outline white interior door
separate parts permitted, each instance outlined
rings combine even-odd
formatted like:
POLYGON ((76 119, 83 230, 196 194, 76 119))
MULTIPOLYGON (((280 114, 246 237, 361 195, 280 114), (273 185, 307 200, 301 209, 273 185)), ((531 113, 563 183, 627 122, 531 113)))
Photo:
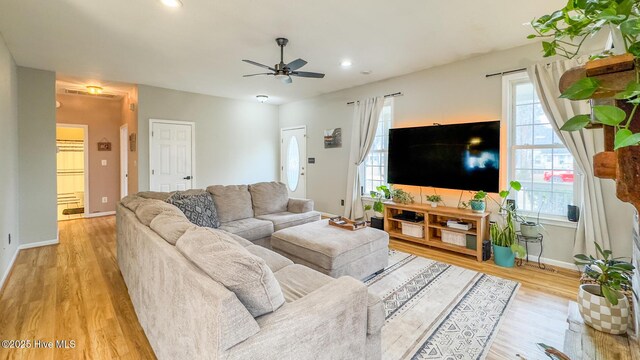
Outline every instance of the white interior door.
POLYGON ((129 145, 128 136, 128 126, 123 124, 120 128, 120 185, 121 199, 128 195, 128 143, 129 145))
POLYGON ((150 190, 166 192, 190 189, 193 187, 194 180, 193 169, 193 136, 194 124, 185 122, 168 122, 155 120, 151 120, 150 161, 151 172, 150 177, 150 190))
POLYGON ((299 198, 306 198, 306 127, 297 127, 295 128, 286 128, 281 130, 281 181, 287 185, 290 197, 299 198))

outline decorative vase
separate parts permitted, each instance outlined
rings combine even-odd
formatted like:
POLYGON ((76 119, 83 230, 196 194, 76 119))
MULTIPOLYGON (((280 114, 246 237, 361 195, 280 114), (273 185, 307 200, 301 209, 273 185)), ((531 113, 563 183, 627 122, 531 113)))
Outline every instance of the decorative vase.
POLYGON ((432 208, 436 208, 438 206, 438 202, 431 202, 431 206, 432 208))
POLYGON ((486 208, 486 204, 484 200, 477 200, 473 199, 475 200, 470 200, 470 206, 473 212, 480 213, 484 213, 486 208))
POLYGON ((614 306, 604 297, 600 295, 600 286, 595 284, 584 284, 580 286, 577 300, 580 313, 585 323, 595 329, 606 333, 618 335, 622 334, 626 334, 629 321, 629 306, 628 299, 623 294, 618 294, 618 304, 614 306))
POLYGON ((538 228, 538 224, 531 222, 524 222, 520 224, 520 229, 522 236, 531 238, 535 238, 538 237, 539 233, 538 228))
POLYGON ((496 246, 498 245, 493 244, 494 262, 498 265, 504 267, 513 267, 515 260, 515 255, 510 247, 496 246))

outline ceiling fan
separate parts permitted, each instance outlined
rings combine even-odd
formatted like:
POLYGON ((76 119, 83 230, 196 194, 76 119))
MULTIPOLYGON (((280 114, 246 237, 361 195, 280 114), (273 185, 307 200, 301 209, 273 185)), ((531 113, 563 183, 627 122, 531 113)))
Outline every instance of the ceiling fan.
POLYGON ((281 58, 279 63, 271 67, 249 60, 244 59, 241 61, 270 70, 271 72, 244 75, 243 77, 248 77, 260 75, 272 75, 279 79, 284 83, 288 84, 292 82, 291 76, 311 78, 323 78, 326 74, 312 72, 296 71, 308 63, 308 62, 300 58, 289 63, 285 64, 283 60, 284 47, 288 44, 288 39, 284 38, 277 38, 276 41, 280 49, 281 58))

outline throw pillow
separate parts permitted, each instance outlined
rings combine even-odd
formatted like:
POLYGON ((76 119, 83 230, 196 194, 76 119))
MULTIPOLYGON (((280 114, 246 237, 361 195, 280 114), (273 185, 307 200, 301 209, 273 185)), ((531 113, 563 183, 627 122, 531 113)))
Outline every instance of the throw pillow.
POLYGON ((278 182, 263 182, 250 185, 249 189, 251 196, 254 211, 256 216, 284 212, 288 210, 288 191, 285 184, 278 182))
POLYGON ((136 217, 140 220, 140 222, 147 226, 149 226, 152 220, 157 216, 162 213, 180 215, 182 214, 181 210, 171 204, 165 202, 160 200, 146 199, 139 198, 142 200, 135 210, 136 217))
POLYGON ((204 227, 218 228, 220 225, 215 207, 211 195, 205 191, 198 193, 192 193, 176 192, 166 201, 169 203, 178 207, 193 224, 204 227))
POLYGON ((273 273, 264 260, 252 254, 246 249, 237 243, 224 231, 203 228, 189 229, 178 240, 176 244, 178 251, 200 268, 214 280, 220 283, 235 294, 251 314, 255 317, 272 312, 284 304, 285 300, 280 286, 273 273))

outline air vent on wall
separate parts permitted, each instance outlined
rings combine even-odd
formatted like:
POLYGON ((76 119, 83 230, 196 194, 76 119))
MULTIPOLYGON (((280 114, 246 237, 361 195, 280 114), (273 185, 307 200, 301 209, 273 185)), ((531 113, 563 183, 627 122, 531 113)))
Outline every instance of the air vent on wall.
POLYGON ((119 95, 106 93, 96 94, 92 94, 87 91, 84 90, 66 89, 64 90, 66 94, 79 95, 83 95, 108 99, 113 99, 118 98, 121 96, 119 95))

